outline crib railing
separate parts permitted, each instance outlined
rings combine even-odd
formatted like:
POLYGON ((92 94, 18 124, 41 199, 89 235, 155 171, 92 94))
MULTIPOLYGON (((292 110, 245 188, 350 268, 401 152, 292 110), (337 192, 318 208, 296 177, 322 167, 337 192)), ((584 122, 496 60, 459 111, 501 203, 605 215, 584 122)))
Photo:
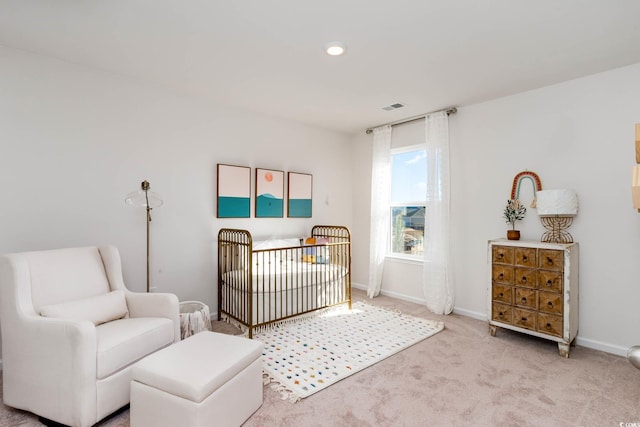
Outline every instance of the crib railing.
POLYGON ((236 289, 240 295, 251 292, 251 282, 252 274, 251 261, 252 235, 246 230, 224 228, 219 231, 218 238, 218 320, 224 315, 245 326, 251 314, 251 298, 231 298, 235 295, 223 286, 223 277, 230 276, 226 281, 236 289))
POLYGON ((281 248, 252 250, 252 236, 247 230, 221 229, 218 235, 218 319, 224 316, 249 329, 249 336, 252 337, 254 328, 259 327, 331 306, 347 303, 351 309, 351 257, 350 232, 345 226, 315 226, 312 230, 312 237, 326 237, 330 243, 281 248), (303 255, 309 251, 324 254, 319 258, 322 262, 314 264, 301 262, 303 255))

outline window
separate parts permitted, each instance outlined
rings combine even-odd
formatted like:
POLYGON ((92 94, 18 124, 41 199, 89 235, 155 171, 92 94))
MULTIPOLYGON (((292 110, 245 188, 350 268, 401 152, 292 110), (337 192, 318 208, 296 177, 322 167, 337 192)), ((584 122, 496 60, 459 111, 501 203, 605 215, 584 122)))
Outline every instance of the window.
POLYGON ((416 146, 399 149, 391 150, 391 190, 390 219, 391 223, 390 254, 395 255, 421 257, 423 253, 423 248, 425 221, 426 189, 427 171, 426 150, 416 146))

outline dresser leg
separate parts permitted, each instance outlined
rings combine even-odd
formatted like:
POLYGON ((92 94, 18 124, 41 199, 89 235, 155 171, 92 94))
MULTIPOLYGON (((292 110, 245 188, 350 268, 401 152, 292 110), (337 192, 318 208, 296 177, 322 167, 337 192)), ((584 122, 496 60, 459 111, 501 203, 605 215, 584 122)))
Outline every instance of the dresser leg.
POLYGON ((489 332, 492 337, 495 337, 497 329, 497 327, 493 325, 489 325, 489 332))
POLYGON ((566 358, 569 358, 570 345, 568 344, 562 343, 558 343, 558 347, 560 355, 566 358))

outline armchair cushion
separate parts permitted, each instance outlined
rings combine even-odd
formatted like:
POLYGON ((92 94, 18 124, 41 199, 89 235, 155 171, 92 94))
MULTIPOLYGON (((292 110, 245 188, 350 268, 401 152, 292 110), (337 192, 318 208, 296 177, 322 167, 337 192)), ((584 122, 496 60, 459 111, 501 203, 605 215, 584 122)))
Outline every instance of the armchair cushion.
POLYGON ((167 318, 142 317, 122 319, 106 323, 96 327, 97 347, 97 379, 103 379, 136 361, 162 348, 172 344, 174 340, 174 326, 172 321, 167 318))
POLYGON ((105 294, 77 300, 56 304, 47 305, 40 307, 40 313, 42 316, 49 317, 79 320, 88 320, 97 325, 114 320, 120 319, 128 315, 128 310, 126 302, 125 295, 123 290, 116 290, 105 294))
POLYGON ((60 303, 104 294, 116 289, 111 287, 105 272, 105 267, 98 248, 93 246, 85 248, 71 248, 30 252, 20 255, 28 262, 32 303, 37 313, 41 306, 60 303))

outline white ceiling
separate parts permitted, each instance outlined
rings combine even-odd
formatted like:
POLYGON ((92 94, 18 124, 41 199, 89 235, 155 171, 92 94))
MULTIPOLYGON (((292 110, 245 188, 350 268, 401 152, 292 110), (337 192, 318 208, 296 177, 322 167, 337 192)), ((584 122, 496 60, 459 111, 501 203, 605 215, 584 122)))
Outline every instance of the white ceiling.
POLYGON ((640 62, 640 0, 323 0, 319 1, 289 0, 0 0, 0 44, 147 81, 214 101, 352 134, 368 127, 451 106, 463 106, 615 68, 640 62), (337 40, 347 44, 347 54, 331 58, 323 52, 325 44, 337 40), (398 101, 407 107, 390 112, 380 109, 398 101))

